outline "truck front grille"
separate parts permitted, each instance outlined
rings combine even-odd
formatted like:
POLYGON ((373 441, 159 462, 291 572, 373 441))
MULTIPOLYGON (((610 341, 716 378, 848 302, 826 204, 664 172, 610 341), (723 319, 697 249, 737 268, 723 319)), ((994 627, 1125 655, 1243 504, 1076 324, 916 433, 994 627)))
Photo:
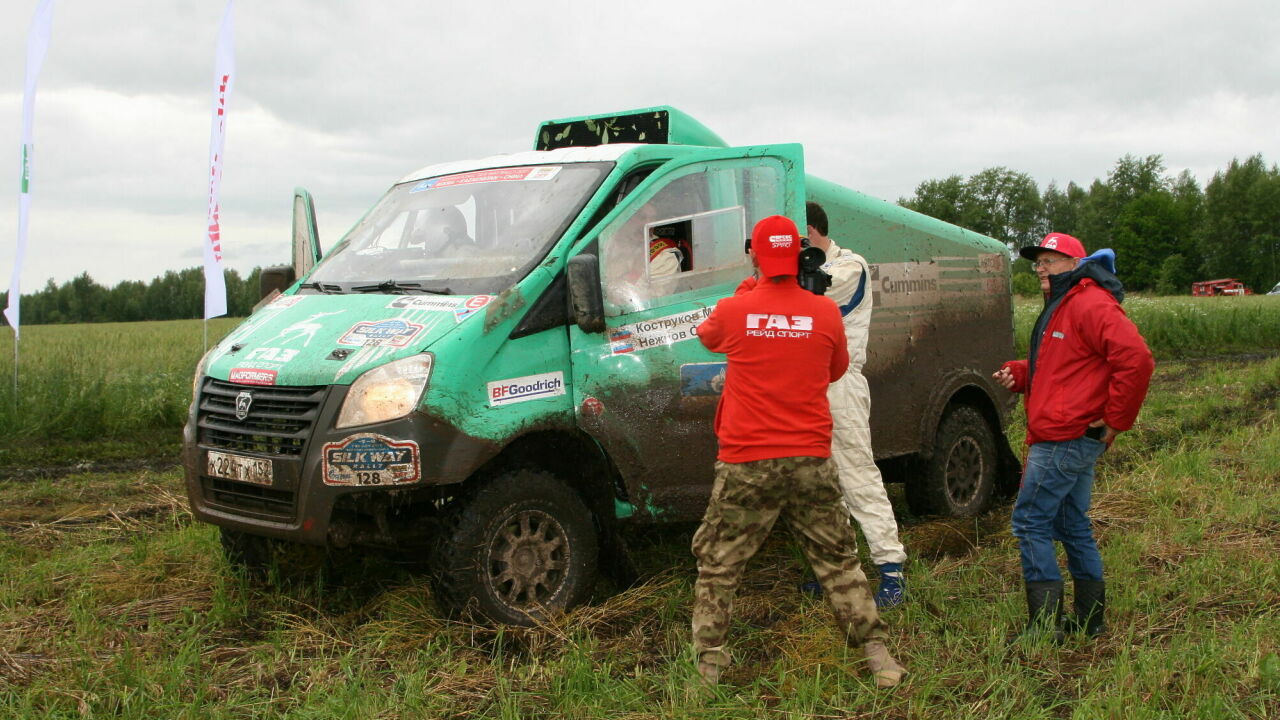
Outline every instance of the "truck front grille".
POLYGON ((202 487, 206 501, 211 505, 227 509, 233 509, 240 514, 260 519, 288 522, 295 518, 295 492, 269 488, 204 476, 202 480, 202 487))
POLYGON ((325 386, 311 387, 256 386, 234 384, 206 377, 201 388, 198 422, 201 445, 234 451, 282 457, 298 457, 302 455, 307 440, 316 421, 326 390, 325 386), (237 418, 237 401, 243 392, 251 398, 247 413, 243 419, 237 418))

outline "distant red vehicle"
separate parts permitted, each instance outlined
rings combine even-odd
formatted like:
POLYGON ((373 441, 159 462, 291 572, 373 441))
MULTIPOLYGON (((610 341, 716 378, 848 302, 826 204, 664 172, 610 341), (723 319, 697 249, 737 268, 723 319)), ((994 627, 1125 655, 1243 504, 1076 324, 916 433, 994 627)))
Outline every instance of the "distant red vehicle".
POLYGON ((1252 291, 1241 282, 1231 278, 1221 279, 1196 282, 1192 284, 1192 296, 1247 295, 1253 295, 1252 291))

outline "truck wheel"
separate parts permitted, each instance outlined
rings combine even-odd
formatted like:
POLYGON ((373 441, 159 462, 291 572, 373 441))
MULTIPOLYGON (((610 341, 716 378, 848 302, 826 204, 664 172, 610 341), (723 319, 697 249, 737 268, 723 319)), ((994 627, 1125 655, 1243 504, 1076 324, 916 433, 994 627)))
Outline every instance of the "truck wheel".
POLYGON ((597 538, 592 516, 577 494, 553 476, 540 472, 522 470, 502 474, 454 501, 448 509, 434 562, 433 587, 442 610, 453 616, 471 608, 498 623, 528 626, 586 601, 595 585, 597 566, 597 538))
POLYGON ((911 510, 918 515, 941 515, 955 517, 973 516, 987 509, 994 487, 998 464, 997 448, 993 431, 985 416, 975 407, 960 404, 946 412, 939 424, 931 457, 920 464, 909 476, 906 483, 906 497, 911 510))

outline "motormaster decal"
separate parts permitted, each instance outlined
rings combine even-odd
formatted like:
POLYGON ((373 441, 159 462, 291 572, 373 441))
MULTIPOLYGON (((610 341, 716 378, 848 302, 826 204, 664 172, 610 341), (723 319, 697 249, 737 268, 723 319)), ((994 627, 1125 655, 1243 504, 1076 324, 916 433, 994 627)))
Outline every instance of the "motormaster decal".
POLYGON ((566 391, 563 372, 557 371, 550 373, 546 373, 492 382, 487 385, 490 407, 498 407, 533 400, 564 395, 566 391))
POLYGON ((373 322, 358 322, 336 341, 341 345, 364 347, 405 347, 419 333, 424 329, 424 325, 397 318, 373 322))
POLYGON ((711 362, 709 363, 694 363, 681 365, 680 372, 681 394, 687 397, 718 396, 722 394, 728 365, 724 362, 711 362))
POLYGON ((326 443, 323 448, 322 461, 323 481, 326 485, 341 486, 374 486, 401 485, 417 482, 420 476, 419 450, 418 443, 411 441, 398 441, 388 437, 371 433, 361 433, 333 443, 326 443))
POLYGON ((696 337, 696 328, 712 313, 713 307, 705 307, 686 312, 637 322, 620 326, 609 333, 611 354, 618 355, 682 342, 696 337))
POLYGON ((267 386, 276 384, 277 372, 274 370, 241 367, 232 369, 229 374, 228 380, 233 383, 252 385, 262 385, 267 386))
POLYGON ((435 311, 450 312, 454 314, 455 322, 460 322, 484 307, 495 297, 487 294, 467 297, 427 297, 413 296, 399 297, 391 301, 386 307, 390 309, 435 311))
POLYGON ((452 175, 424 180, 413 187, 409 192, 414 193, 426 190, 478 183, 513 181, 535 181, 548 180, 556 176, 561 169, 561 166, 537 166, 533 167, 518 167, 483 170, 452 175))

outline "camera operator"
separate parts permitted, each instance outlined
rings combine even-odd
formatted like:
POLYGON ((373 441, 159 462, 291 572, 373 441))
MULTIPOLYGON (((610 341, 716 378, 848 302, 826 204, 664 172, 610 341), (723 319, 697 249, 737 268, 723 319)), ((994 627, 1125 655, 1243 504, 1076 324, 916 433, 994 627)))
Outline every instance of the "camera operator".
MULTIPOLYGON (((862 256, 838 245, 828 236, 829 222, 824 209, 817 202, 807 202, 806 209, 810 245, 827 253, 821 269, 831 276, 831 284, 824 294, 835 302, 841 313, 848 344, 851 365, 843 377, 832 383, 828 391, 833 423, 832 456, 839 471, 839 480, 846 507, 855 519, 867 540, 871 559, 881 574, 876 598, 877 608, 886 609, 904 601, 903 568, 907 556, 898 536, 897 522, 872 451, 870 428, 870 390, 862 369, 865 363, 872 309, 872 295, 867 286, 868 264, 862 256)), ((805 589, 815 593, 819 587, 807 584, 805 589)))
POLYGON ((712 498, 692 544, 699 570, 693 609, 693 638, 699 673, 707 684, 715 684, 730 658, 725 646, 735 594, 746 564, 761 546, 778 518, 783 516, 813 568, 850 646, 862 646, 878 687, 895 687, 905 673, 884 647, 885 632, 858 561, 852 528, 839 508, 840 492, 831 455, 831 416, 827 400, 828 385, 844 373, 849 361, 840 313, 832 301, 801 288, 796 280, 801 238, 792 220, 776 215, 761 220, 753 229, 749 253, 762 278, 753 288, 722 300, 698 329, 698 338, 710 351, 727 354, 726 381, 714 422, 719 448, 712 498))

